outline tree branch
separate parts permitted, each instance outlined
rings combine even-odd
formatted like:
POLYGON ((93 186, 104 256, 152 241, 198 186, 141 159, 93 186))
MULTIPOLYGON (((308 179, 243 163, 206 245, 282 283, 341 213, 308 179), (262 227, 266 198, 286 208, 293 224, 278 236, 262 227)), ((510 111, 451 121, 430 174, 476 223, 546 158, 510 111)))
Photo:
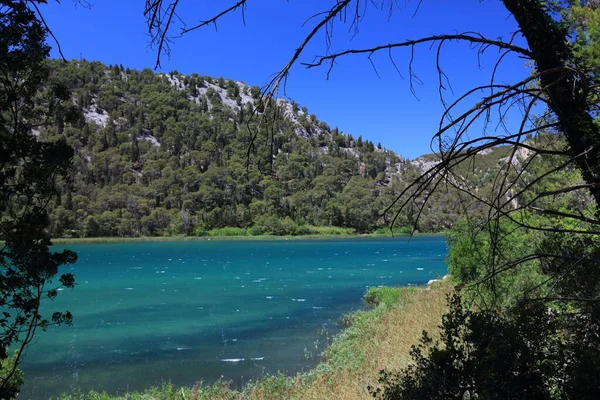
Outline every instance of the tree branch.
POLYGON ((482 36, 475 36, 464 34, 445 34, 443 35, 436 35, 423 38, 390 44, 376 46, 364 49, 352 49, 328 55, 317 57, 317 61, 310 63, 301 63, 308 68, 312 68, 320 66, 325 62, 334 62, 337 58, 352 54, 372 54, 378 51, 388 49, 406 47, 411 47, 420 44, 448 40, 455 40, 494 46, 499 48, 513 51, 529 58, 531 58, 533 55, 529 50, 503 41, 488 39, 482 36))

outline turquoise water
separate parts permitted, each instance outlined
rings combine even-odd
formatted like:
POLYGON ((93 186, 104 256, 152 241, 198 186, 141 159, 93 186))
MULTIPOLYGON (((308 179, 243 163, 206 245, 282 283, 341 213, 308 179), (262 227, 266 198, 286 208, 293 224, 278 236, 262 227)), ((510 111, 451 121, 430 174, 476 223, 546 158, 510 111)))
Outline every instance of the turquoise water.
POLYGON ((45 399, 76 388, 102 390, 115 394, 128 390, 142 389, 168 380, 178 385, 191 385, 198 381, 210 382, 221 377, 232 380, 237 387, 253 379, 280 371, 289 374, 308 369, 318 362, 319 354, 339 329, 338 321, 341 315, 361 307, 361 298, 368 286, 420 284, 445 274, 446 243, 441 237, 417 237, 408 242, 405 238, 266 241, 220 241, 68 245, 79 254, 78 264, 64 268, 76 274, 77 286, 60 292, 57 300, 44 306, 46 311, 69 309, 75 315, 72 327, 58 327, 40 333, 27 351, 23 365, 27 380, 21 398, 45 399))

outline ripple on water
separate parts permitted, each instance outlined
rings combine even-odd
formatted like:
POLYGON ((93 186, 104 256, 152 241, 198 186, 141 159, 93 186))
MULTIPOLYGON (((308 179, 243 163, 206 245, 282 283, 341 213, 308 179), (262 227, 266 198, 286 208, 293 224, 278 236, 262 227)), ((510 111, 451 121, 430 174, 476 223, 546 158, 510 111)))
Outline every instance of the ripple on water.
POLYGON ((41 336, 31 353, 57 354, 50 370, 45 363, 46 357, 31 357, 24 369, 32 385, 25 387, 21 397, 34 400, 59 396, 52 390, 69 391, 72 384, 85 390, 95 388, 113 393, 119 389, 115 379, 100 380, 106 375, 95 372, 108 367, 113 377, 125 375, 131 387, 137 390, 164 379, 192 384, 199 375, 212 380, 222 376, 239 381, 239 374, 260 376, 266 363, 270 370, 302 368, 314 361, 305 361, 303 349, 313 345, 320 327, 353 308, 359 307, 364 285, 424 283, 435 274, 443 275, 445 266, 442 257, 446 250, 444 241, 439 239, 430 252, 419 251, 419 243, 432 247, 423 240, 415 240, 409 253, 394 244, 377 245, 370 240, 363 241, 299 242, 298 252, 288 243, 277 242, 161 243, 126 245, 74 245, 81 256, 76 268, 81 285, 73 295, 84 301, 73 301, 69 296, 59 296, 53 307, 70 310, 77 318, 77 331, 81 333, 73 344, 77 354, 70 356, 64 328, 41 336), (76 360, 79 377, 76 382, 71 376, 75 369, 66 367, 64 360, 76 360), (228 339, 226 348, 219 341, 217 331, 223 329, 226 336, 240 339, 228 339), (49 372, 61 374, 60 382, 52 382, 49 372), (156 363, 153 371, 147 370, 144 361, 156 363), (105 296, 107 286, 111 288, 113 296, 105 296), (288 344, 291 337, 298 346, 288 344), (138 257, 132 261, 132 251, 138 257), (122 290, 134 290, 127 295, 122 290), (128 340, 114 340, 126 336, 128 340), (400 267, 408 268, 403 274, 400 267))

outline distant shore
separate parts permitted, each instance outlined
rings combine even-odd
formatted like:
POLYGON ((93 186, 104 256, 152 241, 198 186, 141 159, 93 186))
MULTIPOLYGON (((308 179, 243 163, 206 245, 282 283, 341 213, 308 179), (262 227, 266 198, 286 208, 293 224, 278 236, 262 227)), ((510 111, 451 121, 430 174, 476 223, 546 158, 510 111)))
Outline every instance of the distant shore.
MULTIPOLYGON (((371 238, 398 237, 409 237, 409 234, 374 234, 326 235, 300 235, 290 236, 267 235, 219 236, 158 236, 154 237, 150 236, 144 237, 101 237, 79 238, 52 238, 53 244, 81 244, 143 242, 169 242, 192 241, 213 241, 256 240, 308 240, 331 239, 348 239, 371 238)), ((443 236, 443 233, 416 233, 412 236, 422 237, 431 236, 443 236)))

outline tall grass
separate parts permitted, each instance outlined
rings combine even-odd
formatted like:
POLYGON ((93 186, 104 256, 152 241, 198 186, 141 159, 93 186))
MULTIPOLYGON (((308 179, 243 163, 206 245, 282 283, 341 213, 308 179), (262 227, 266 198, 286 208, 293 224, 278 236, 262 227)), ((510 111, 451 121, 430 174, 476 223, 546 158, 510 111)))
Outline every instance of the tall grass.
POLYGON ((423 329, 432 332, 437 330, 446 307, 446 296, 452 289, 448 282, 443 282, 431 288, 404 287, 400 288, 370 288, 365 295, 365 301, 373 306, 369 311, 358 311, 348 315, 343 319, 349 326, 338 335, 324 353, 321 363, 309 372, 290 377, 281 375, 269 376, 247 386, 241 391, 233 391, 224 380, 208 386, 202 385, 182 388, 167 384, 139 393, 131 393, 118 397, 93 392, 88 394, 78 393, 60 396, 60 400, 188 400, 211 399, 220 400, 229 399, 233 400, 342 399, 347 400, 371 398, 366 386, 377 384, 380 369, 398 370, 407 366, 410 362, 409 349, 420 339, 423 329))

